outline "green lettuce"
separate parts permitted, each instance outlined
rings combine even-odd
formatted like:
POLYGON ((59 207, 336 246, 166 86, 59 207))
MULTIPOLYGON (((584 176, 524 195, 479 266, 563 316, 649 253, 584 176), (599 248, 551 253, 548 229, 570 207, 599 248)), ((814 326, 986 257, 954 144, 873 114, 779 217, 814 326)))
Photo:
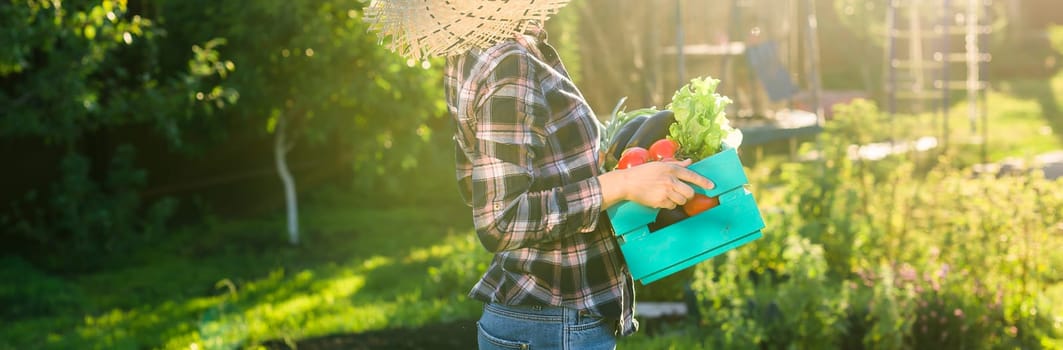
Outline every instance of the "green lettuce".
POLYGON ((677 159, 689 158, 697 161, 708 157, 720 152, 725 144, 730 147, 738 147, 741 142, 741 132, 731 126, 725 111, 732 102, 729 98, 716 93, 720 80, 709 77, 694 79, 688 84, 676 91, 668 108, 675 114, 676 122, 669 128, 669 138, 678 143, 679 147, 677 159))

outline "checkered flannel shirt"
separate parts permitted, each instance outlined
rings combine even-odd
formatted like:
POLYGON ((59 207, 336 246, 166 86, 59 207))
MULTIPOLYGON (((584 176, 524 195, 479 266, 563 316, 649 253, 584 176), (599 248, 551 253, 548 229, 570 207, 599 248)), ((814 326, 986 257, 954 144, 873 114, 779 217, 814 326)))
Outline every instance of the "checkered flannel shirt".
POLYGON ((598 161, 600 125, 586 101, 572 82, 555 49, 546 43, 546 31, 534 27, 526 34, 485 49, 473 49, 463 55, 448 58, 445 79, 447 104, 456 126, 455 134, 457 177, 461 191, 472 212, 475 229, 482 245, 495 255, 485 274, 468 295, 474 299, 510 305, 545 305, 566 307, 617 320, 618 333, 625 336, 636 331, 638 325, 633 318, 633 283, 607 218, 603 213, 598 161))

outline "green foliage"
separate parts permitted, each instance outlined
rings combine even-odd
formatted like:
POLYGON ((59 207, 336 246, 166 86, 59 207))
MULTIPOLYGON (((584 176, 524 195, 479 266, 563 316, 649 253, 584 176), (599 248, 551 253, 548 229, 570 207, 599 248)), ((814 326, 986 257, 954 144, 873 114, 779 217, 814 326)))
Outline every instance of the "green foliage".
POLYGON ((843 331, 841 320, 845 316, 842 312, 846 298, 840 286, 828 278, 824 249, 796 236, 768 236, 764 242, 759 242, 758 249, 767 245, 767 254, 729 254, 716 265, 704 264, 697 268, 692 287, 699 297, 701 324, 707 332, 705 341, 714 348, 754 348, 760 346, 775 348, 794 346, 798 348, 834 348, 839 334, 843 331))
MULTIPOLYGON (((119 128, 137 126, 152 128, 176 147, 182 144, 180 130, 194 117, 232 102, 219 100, 209 105, 195 100, 196 91, 222 89, 215 84, 232 68, 218 62, 214 42, 195 49, 197 55, 185 61, 186 67, 164 71, 160 65, 160 41, 165 35, 152 20, 131 11, 124 0, 104 0, 71 2, 16 0, 0 8, 0 21, 6 24, 0 33, 6 45, 0 46, 0 137, 34 141, 43 147, 52 147, 62 153, 57 165, 59 176, 46 190, 31 190, 0 217, 6 228, 4 232, 58 252, 50 258, 61 261, 69 249, 81 256, 91 253, 115 252, 161 232, 176 206, 172 200, 164 200, 143 209, 138 192, 146 183, 146 172, 136 167, 133 147, 120 140, 121 147, 111 148, 110 135, 119 128)), ((68 265, 83 267, 90 265, 67 260, 68 265)), ((64 265, 57 261, 49 266, 64 265)))
POLYGON ((668 138, 677 142, 679 146, 678 159, 700 160, 718 153, 725 144, 732 147, 737 147, 739 143, 732 142, 731 135, 735 134, 735 129, 731 126, 726 114, 726 109, 732 102, 729 98, 719 94, 716 90, 721 80, 710 77, 703 77, 693 79, 674 93, 671 103, 667 107, 674 112, 676 122, 669 127, 668 138))
MULTIPOLYGON (((1063 271, 1054 265, 1054 252, 1063 247, 1058 231, 1063 219, 1063 195, 1056 190, 1061 182, 1046 181, 1038 172, 1002 177, 979 175, 953 167, 947 155, 935 160, 921 154, 903 154, 875 161, 860 159, 857 145, 865 145, 914 128, 877 122, 882 115, 867 101, 858 101, 838 109, 834 120, 816 141, 817 160, 784 166, 781 173, 783 194, 759 196, 769 224, 765 238, 698 267, 693 286, 699 295, 701 326, 709 331, 704 340, 719 348, 782 347, 813 348, 955 348, 976 346, 992 348, 1039 347, 1062 336, 1059 316, 1051 316, 1053 306, 1038 291, 1063 281, 1063 271)), ((771 188, 766 182, 756 188, 771 188)))
POLYGON ((7 320, 17 320, 45 316, 53 316, 83 311, 85 307, 84 302, 84 294, 75 286, 60 278, 50 276, 35 268, 24 260, 14 257, 0 257, 0 277, 4 282, 0 287, 0 316, 7 320))
MULTIPOLYGON (((145 242, 165 231, 168 219, 175 213, 176 203, 175 199, 164 199, 142 209, 138 191, 143 188, 146 180, 146 172, 133 166, 134 150, 131 146, 125 145, 118 148, 101 182, 94 181, 90 175, 90 163, 87 158, 75 153, 68 154, 60 164, 61 178, 53 184, 43 199, 34 192, 30 192, 24 200, 15 204, 11 216, 0 217, 0 221, 17 235, 31 240, 40 245, 84 255, 105 252, 120 252, 145 242)), ((59 259, 49 264, 56 264, 50 267, 72 267, 64 264, 78 265, 77 268, 86 268, 102 263, 102 259, 93 259, 88 262, 60 261, 62 256, 52 256, 59 259)))
POLYGON ((254 128, 273 133, 281 117, 287 120, 289 138, 296 138, 302 146, 326 146, 339 152, 337 161, 353 167, 358 184, 365 188, 400 188, 395 175, 410 172, 418 167, 421 156, 442 154, 432 146, 433 153, 423 153, 437 132, 447 128, 442 92, 441 61, 412 62, 387 51, 362 21, 361 9, 367 3, 357 0, 341 0, 302 2, 274 0, 243 3, 200 0, 186 1, 164 1, 161 11, 170 17, 163 26, 170 32, 179 32, 193 42, 223 37, 227 43, 220 51, 222 56, 236 67, 224 84, 238 92, 241 102, 227 114, 254 128))
MULTIPOLYGON (((195 103, 191 98, 198 91, 215 89, 215 78, 224 76, 227 68, 178 70, 170 72, 159 72, 159 41, 163 34, 150 19, 130 12, 125 1, 103 0, 73 2, 17 0, 0 10, 0 16, 4 23, 18 23, 2 29, 6 44, 0 50, 0 106, 4 106, 0 120, 0 136, 26 136, 71 149, 88 134, 105 128, 140 123, 154 126, 165 135, 174 136, 179 121, 209 106, 195 103)), ((211 63, 210 54, 193 58, 188 63, 192 68, 211 63)))
MULTIPOLYGON (((15 24, 0 29, 0 105, 0 138, 32 141, 59 151, 55 166, 62 172, 53 183, 31 191, 2 216, 7 228, 4 233, 26 238, 31 242, 76 248, 77 252, 113 251, 121 246, 133 246, 143 241, 123 241, 131 237, 157 235, 175 204, 163 201, 152 210, 138 199, 148 180, 129 150, 114 148, 113 144, 144 144, 145 139, 164 137, 172 150, 203 154, 228 134, 250 129, 273 133, 279 117, 288 121, 288 138, 312 149, 300 154, 322 153, 331 166, 352 169, 355 184, 367 192, 393 194, 440 187, 438 182, 415 181, 425 172, 440 172, 438 160, 451 158, 449 148, 437 146, 449 143, 442 96, 440 62, 408 62, 384 49, 361 21, 362 0, 315 2, 257 1, 249 4, 209 1, 170 1, 127 4, 126 0, 100 0, 75 2, 16 0, 0 9, 0 22, 15 24), (129 136, 151 130, 147 138, 129 136)), ((272 152, 265 148, 248 152, 272 152)))

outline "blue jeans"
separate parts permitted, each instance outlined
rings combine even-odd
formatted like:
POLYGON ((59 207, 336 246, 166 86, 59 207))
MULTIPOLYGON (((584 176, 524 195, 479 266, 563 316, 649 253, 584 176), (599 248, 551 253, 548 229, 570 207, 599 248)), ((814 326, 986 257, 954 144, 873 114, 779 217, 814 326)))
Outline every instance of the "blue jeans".
POLYGON ((497 349, 616 349, 615 321, 591 315, 585 312, 565 308, 546 306, 511 306, 489 303, 484 306, 483 314, 477 323, 478 345, 480 350, 497 349))

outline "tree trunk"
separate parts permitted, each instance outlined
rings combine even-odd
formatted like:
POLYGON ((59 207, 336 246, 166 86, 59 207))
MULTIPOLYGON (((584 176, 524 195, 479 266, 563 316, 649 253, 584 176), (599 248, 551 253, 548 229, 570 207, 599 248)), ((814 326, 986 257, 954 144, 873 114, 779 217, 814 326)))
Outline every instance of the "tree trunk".
POLYGON ((292 245, 297 245, 299 242, 299 236, 298 213, 295 181, 287 165, 286 156, 292 146, 286 139, 286 118, 283 114, 277 117, 278 119, 274 135, 275 136, 274 153, 277 170, 285 189, 285 199, 286 203, 289 240, 292 245))

